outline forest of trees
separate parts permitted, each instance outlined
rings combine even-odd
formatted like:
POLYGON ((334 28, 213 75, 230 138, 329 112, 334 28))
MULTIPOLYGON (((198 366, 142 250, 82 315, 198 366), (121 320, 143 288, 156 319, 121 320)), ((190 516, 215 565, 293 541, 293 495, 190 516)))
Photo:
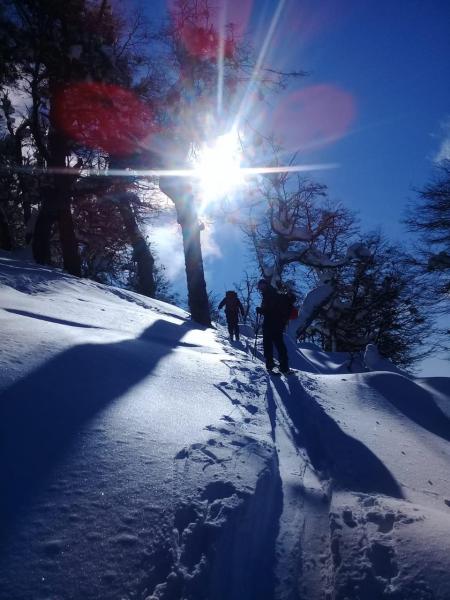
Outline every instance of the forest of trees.
MULTIPOLYGON (((72 274, 131 289, 152 297, 175 301, 162 266, 170 257, 156 257, 151 238, 153 221, 171 204, 182 233, 189 309, 194 320, 205 327, 211 325, 211 299, 204 276, 197 190, 191 179, 160 176, 164 169, 186 169, 203 142, 225 131, 243 94, 258 91, 260 99, 303 77, 304 72, 283 73, 257 64, 248 41, 237 35, 232 24, 226 25, 224 37, 219 35, 212 5, 208 0, 175 0, 165 20, 154 19, 151 11, 117 15, 108 0, 7 0, 0 5, 0 249, 11 250, 30 246, 35 262, 60 267, 72 274), (223 98, 218 109, 217 90, 219 79, 223 98), (138 173, 141 169, 152 171, 144 177, 138 173)), ((256 269, 237 282, 249 321, 255 304, 255 280, 262 276, 291 287, 302 302, 297 337, 314 342, 327 350, 359 352, 369 343, 376 343, 381 353, 402 366, 410 366, 432 346, 425 344, 435 315, 448 310, 450 259, 450 162, 438 166, 436 177, 419 191, 404 220, 412 232, 418 232, 418 248, 409 253, 386 240, 381 232, 363 233, 354 214, 331 201, 324 185, 288 172, 254 177, 247 187, 236 224, 244 232, 256 269)), ((259 139, 273 167, 282 164, 285 156, 272 139, 259 139)), ((220 219, 228 209, 226 203, 217 208, 220 219)), ((256 133, 247 133, 245 143, 250 146, 256 133)))

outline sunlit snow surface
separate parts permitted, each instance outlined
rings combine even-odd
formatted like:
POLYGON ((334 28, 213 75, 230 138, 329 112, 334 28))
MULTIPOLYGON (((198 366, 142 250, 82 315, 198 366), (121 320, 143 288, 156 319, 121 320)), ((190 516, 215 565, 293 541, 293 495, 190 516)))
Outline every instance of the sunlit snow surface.
POLYGON ((259 357, 250 356, 253 340, 242 335, 241 343, 229 344, 223 329, 197 329, 183 310, 121 290, 69 277, 60 271, 39 267, 3 252, 0 256, 0 437, 1 495, 0 599, 234 599, 450 599, 450 425, 450 378, 415 380, 393 371, 367 371, 359 358, 350 366, 347 354, 329 354, 288 341, 291 363, 297 372, 288 378, 268 380, 259 357))

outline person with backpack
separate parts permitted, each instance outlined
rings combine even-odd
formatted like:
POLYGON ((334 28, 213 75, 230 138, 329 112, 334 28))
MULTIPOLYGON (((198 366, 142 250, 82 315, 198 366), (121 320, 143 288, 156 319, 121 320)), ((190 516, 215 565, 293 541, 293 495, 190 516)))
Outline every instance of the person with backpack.
POLYGON ((285 285, 278 281, 277 285, 280 303, 280 309, 284 319, 285 323, 284 329, 285 331, 290 320, 298 319, 298 310, 295 305, 296 301, 296 295, 285 285))
POLYGON ((283 294, 279 294, 275 288, 268 283, 265 279, 261 279, 258 283, 258 288, 262 296, 261 306, 256 309, 257 314, 263 316, 263 322, 262 326, 263 336, 263 349, 266 367, 269 372, 273 372, 275 365, 273 354, 273 346, 277 349, 279 364, 279 372, 286 374, 290 373, 287 349, 283 339, 283 333, 289 318, 288 305, 283 294))
POLYGON ((239 317, 239 313, 244 317, 244 310, 242 304, 239 299, 236 292, 230 289, 218 306, 219 311, 225 306, 225 312, 230 339, 233 342, 233 335, 239 342, 239 328, 238 323, 239 317))

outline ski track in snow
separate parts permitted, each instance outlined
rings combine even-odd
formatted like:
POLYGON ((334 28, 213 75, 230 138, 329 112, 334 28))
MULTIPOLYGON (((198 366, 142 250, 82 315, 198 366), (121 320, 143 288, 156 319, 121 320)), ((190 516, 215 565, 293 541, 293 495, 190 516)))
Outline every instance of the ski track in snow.
POLYGON ((183 310, 123 290, 73 278, 57 271, 21 262, 6 253, 0 254, 0 319, 2 323, 2 453, 2 519, 7 516, 0 548, 0 600, 116 599, 169 600, 448 600, 450 596, 450 559, 447 551, 450 534, 449 379, 413 380, 397 372, 365 372, 362 364, 355 360, 349 373, 347 356, 327 354, 310 347, 298 348, 287 339, 294 375, 270 379, 262 367, 260 349, 253 358, 251 337, 230 345, 221 327, 215 333, 194 328, 183 310), (21 448, 21 435, 27 437, 30 447, 21 448), (40 417, 44 405, 50 422, 40 417), (58 386, 65 390, 63 405, 58 386))

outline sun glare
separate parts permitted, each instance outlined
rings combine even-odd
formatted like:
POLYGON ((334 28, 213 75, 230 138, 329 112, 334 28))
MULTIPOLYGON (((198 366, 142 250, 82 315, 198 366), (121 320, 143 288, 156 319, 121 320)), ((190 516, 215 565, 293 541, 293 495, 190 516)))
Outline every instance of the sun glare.
POLYGON ((199 179, 202 192, 203 200, 206 203, 224 196, 243 182, 243 174, 240 167, 241 153, 238 138, 235 132, 230 132, 219 137, 211 144, 205 144, 199 151, 195 164, 195 170, 196 174, 199 179))

